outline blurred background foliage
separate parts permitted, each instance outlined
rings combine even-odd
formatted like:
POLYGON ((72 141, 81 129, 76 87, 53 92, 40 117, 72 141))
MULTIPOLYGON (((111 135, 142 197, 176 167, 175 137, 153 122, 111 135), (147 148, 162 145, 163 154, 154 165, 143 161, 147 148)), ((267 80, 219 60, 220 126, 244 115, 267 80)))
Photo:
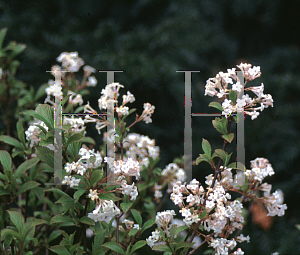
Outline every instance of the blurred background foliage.
MULTIPOLYGON (((99 70, 123 70, 115 75, 115 82, 119 82, 126 87, 120 90, 122 96, 128 90, 135 95, 136 100, 131 106, 138 109, 136 113, 141 114, 143 103, 148 102, 156 106, 152 124, 139 123, 130 130, 154 138, 161 151, 159 167, 163 168, 175 158, 183 155, 184 137, 184 75, 176 70, 201 70, 192 75, 192 113, 215 113, 214 108, 209 108, 208 103, 217 99, 204 96, 205 84, 206 80, 243 62, 261 66, 262 76, 249 84, 252 86, 265 84, 265 94, 272 94, 274 101, 274 108, 265 109, 254 121, 246 115, 245 126, 246 168, 250 168, 250 161, 258 157, 267 158, 277 174, 264 180, 273 186, 272 192, 279 188, 283 191, 288 209, 284 217, 275 217, 271 227, 265 231, 260 225, 248 224, 243 231, 244 235, 250 235, 251 243, 241 245, 246 254, 268 254, 277 251, 281 254, 300 254, 300 232, 295 228, 295 224, 300 222, 299 214, 300 178, 299 164, 300 154, 300 100, 299 66, 300 62, 299 37, 299 20, 300 2, 289 0, 249 1, 226 0, 174 1, 167 0, 79 1, 67 1, 5 0, 0 2, 0 28, 8 27, 5 45, 11 41, 26 44, 27 48, 18 58, 20 62, 16 77, 28 86, 32 85, 36 89, 53 77, 45 71, 50 71, 60 53, 77 51, 87 64, 99 70)), ((202 137, 211 142, 213 150, 222 147, 222 140, 212 126, 213 117, 192 117, 193 134, 193 161, 202 152, 201 145, 202 137)), ((83 97, 85 104, 88 100, 94 109, 98 109, 98 100, 101 90, 106 84, 106 73, 97 73, 98 85, 94 88, 90 88, 91 94, 83 97)), ((205 176, 212 172, 204 162, 197 166, 193 166, 193 174, 204 186, 205 176)), ((97 150, 102 143, 102 138, 92 124, 88 124, 88 135, 93 137, 97 142, 97 150)), ((10 135, 17 137, 15 129, 16 120, 11 112, 10 135)), ((178 215, 178 209, 169 200, 161 210, 174 208, 178 215)), ((0 130, 3 135, 9 133, 3 120, 0 124, 0 130)), ((235 151, 234 140, 227 151, 235 151)), ((150 254, 148 245, 142 250, 150 254)), ((247 219, 251 224, 251 213, 247 219)))

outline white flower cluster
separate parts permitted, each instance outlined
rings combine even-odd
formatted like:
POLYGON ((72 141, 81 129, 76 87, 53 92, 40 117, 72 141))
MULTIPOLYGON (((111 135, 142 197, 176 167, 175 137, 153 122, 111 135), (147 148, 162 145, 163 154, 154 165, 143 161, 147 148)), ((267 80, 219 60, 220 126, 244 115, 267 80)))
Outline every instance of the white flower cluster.
POLYGON ((105 89, 102 89, 101 94, 103 95, 99 98, 98 102, 99 108, 100 110, 105 109, 107 109, 107 105, 108 101, 110 101, 115 103, 119 102, 117 101, 119 94, 119 90, 121 87, 124 88, 124 86, 118 83, 114 83, 106 85, 105 89))
POLYGON ((79 105, 82 105, 83 103, 82 95, 78 94, 75 93, 69 90, 67 94, 70 95, 69 100, 69 104, 75 104, 79 103, 79 105), (72 97, 75 96, 75 97, 73 100, 72 97))
POLYGON ((127 148, 126 155, 126 156, 134 159, 139 161, 141 165, 140 166, 140 170, 143 170, 142 169, 143 164, 146 168, 149 164, 149 157, 151 157, 155 160, 159 155, 159 147, 155 145, 155 141, 154 139, 150 139, 148 136, 144 136, 136 133, 132 133, 127 135, 123 142, 123 146, 126 150, 127 148))
POLYGON ((129 158, 127 159, 114 161, 114 158, 110 157, 104 157, 104 162, 108 164, 110 168, 113 172, 114 174, 118 174, 128 176, 135 176, 138 180, 140 176, 140 169, 139 171, 140 165, 139 167, 139 162, 132 159, 133 158, 129 158))
MULTIPOLYGON (((102 158, 99 152, 95 153, 94 150, 88 150, 84 144, 83 146, 80 150, 78 154, 82 156, 77 162, 73 162, 71 163, 67 162, 65 168, 66 172, 72 174, 72 172, 82 175, 86 172, 87 168, 91 168, 89 167, 95 168, 100 166, 102 161, 102 158), (95 162, 93 163, 90 162, 90 159, 92 156, 95 157, 95 162), (86 162, 85 164, 83 161, 84 159, 86 162)), ((75 179, 74 177, 68 176, 64 176, 63 184, 64 183, 65 183, 71 187, 76 186, 80 183, 80 179, 75 179)), ((91 193, 94 195, 96 194, 91 193)))
POLYGON ((122 180, 121 186, 122 194, 124 194, 125 196, 125 194, 130 196, 132 198, 129 200, 136 200, 136 199, 138 195, 137 187, 133 185, 135 184, 134 183, 133 181, 132 185, 127 185, 127 181, 126 180, 122 180))
MULTIPOLYGON (((227 73, 220 72, 213 78, 209 78, 206 83, 205 95, 212 96, 210 97, 217 96, 220 98, 226 97, 222 105, 223 110, 222 113, 227 119, 227 116, 237 112, 243 112, 246 114, 250 115, 252 120, 256 118, 260 114, 257 110, 263 111, 264 108, 268 108, 268 106, 273 106, 273 100, 271 94, 263 94, 264 86, 262 82, 261 86, 247 88, 246 90, 250 90, 258 96, 254 99, 250 98, 248 94, 242 96, 242 98, 237 98, 235 103, 227 99, 230 89, 228 89, 228 84, 232 84, 232 90, 237 92, 241 92, 242 88, 244 87, 239 79, 236 74, 235 68, 227 69, 227 73), (253 108, 256 106, 256 103, 260 103, 260 107, 253 108), (233 83, 234 80, 237 83, 233 83), (248 108, 246 112, 245 108, 248 108)), ((236 66, 243 72, 244 77, 247 81, 251 81, 261 76, 260 67, 255 66, 251 69, 251 64, 242 64, 236 66)))
MULTIPOLYGON (((183 218, 183 222, 189 226, 200 221, 199 214, 199 210, 192 207, 195 205, 199 208, 205 206, 206 212, 206 218, 201 221, 204 231, 213 231, 216 238, 226 228, 231 235, 236 229, 242 229, 244 221, 242 214, 243 205, 239 200, 229 201, 231 195, 225 191, 233 188, 232 169, 221 166, 221 179, 216 179, 213 189, 210 188, 214 179, 213 174, 206 176, 207 192, 205 190, 196 179, 192 180, 189 185, 183 184, 179 180, 173 187, 173 192, 170 199, 181 208, 180 212, 183 218)), ((265 192, 262 199, 269 212, 267 216, 283 216, 284 212, 287 208, 286 204, 283 204, 283 191, 277 190, 271 195, 271 185, 265 183, 257 188, 265 192)), ((257 158, 251 161, 251 166, 253 171, 246 170, 244 174, 248 176, 248 181, 251 183, 256 181, 261 183, 262 179, 268 175, 273 175, 274 171, 267 159, 261 158, 257 158)), ((236 241, 241 242, 245 241, 249 242, 249 237, 241 235, 234 240, 218 239, 212 241, 212 247, 217 249, 218 254, 228 254, 228 249, 232 250, 236 245, 236 241)), ((243 252, 239 249, 232 254, 243 254, 243 252)))
MULTIPOLYGON (((237 244, 237 243, 234 239, 228 240, 224 238, 218 238, 216 239, 212 239, 210 245, 212 247, 216 249, 218 255, 229 255, 228 250, 231 250, 235 248, 237 244)), ((234 253, 232 254, 239 255, 243 255, 244 253, 240 248, 234 253)))
POLYGON ((130 196, 132 198, 129 200, 134 200, 136 199, 138 195, 138 191, 136 186, 134 186, 134 182, 130 185, 128 185, 126 180, 121 180, 124 179, 126 175, 127 176, 134 176, 138 179, 140 178, 139 163, 139 162, 134 160, 131 158, 126 159, 122 160, 114 161, 114 158, 110 157, 104 157, 104 162, 107 163, 114 174, 118 175, 118 178, 116 182, 120 184, 122 188, 118 188, 123 192, 121 193, 125 195, 125 194, 130 196))
MULTIPOLYGON (((31 141, 30 146, 31 148, 36 145, 38 145, 42 138, 40 137, 39 139, 38 137, 42 131, 38 126, 35 126, 36 124, 41 126, 45 128, 46 131, 48 131, 48 128, 44 122, 35 118, 35 121, 33 121, 29 122, 29 126, 27 130, 25 131, 26 139, 28 142, 29 140, 31 141)), ((44 146, 52 150, 54 150, 55 149, 53 144, 48 144, 50 145, 44 146)), ((34 154, 32 154, 32 156, 37 156, 34 154)))
POLYGON ((78 186, 81 180, 79 179, 74 178, 76 177, 68 176, 64 176, 64 181, 63 179, 62 184, 66 184, 71 186, 69 187, 78 186))
POLYGON ((285 204, 283 204, 284 196, 283 198, 283 193, 281 190, 277 189, 271 196, 269 192, 265 192, 264 195, 267 201, 265 204, 267 208, 268 212, 267 216, 274 216, 278 215, 279 216, 283 216, 285 213, 286 208, 287 210, 287 205, 285 204))
POLYGON ((94 149, 90 150, 88 150, 88 149, 84 147, 79 150, 79 155, 83 156, 78 160, 83 161, 81 160, 86 160, 86 164, 83 165, 87 168, 93 167, 91 168, 96 168, 100 166, 102 162, 102 158, 99 151, 98 150, 96 154, 94 151, 94 149), (90 160, 94 155, 95 159, 94 163, 91 163, 90 160))
POLYGON ((185 171, 176 164, 175 163, 171 163, 166 166, 161 173, 161 175, 169 178, 170 182, 169 188, 168 188, 167 192, 170 193, 172 192, 172 187, 179 181, 184 182, 186 178, 186 174, 185 171))
POLYGON ((120 214, 120 210, 119 209, 114 203, 112 200, 102 200, 99 205, 95 208, 92 213, 88 213, 88 217, 94 220, 95 222, 100 221, 106 220, 107 217, 113 217, 120 214))
POLYGON ((144 110, 140 118, 142 118, 142 120, 144 120, 146 124, 151 123, 152 121, 151 116, 154 112, 155 106, 154 106, 149 103, 144 103, 144 110))
POLYGON ((121 222, 124 223, 125 223, 126 229, 130 230, 133 229, 138 229, 138 230, 140 229, 138 224, 134 224, 134 222, 132 221, 130 221, 126 219, 125 219, 121 222))
POLYGON ((71 124, 71 131, 76 133, 80 133, 80 132, 84 131, 83 135, 85 136, 86 134, 85 128, 86 129, 84 120, 80 117, 79 118, 75 118, 73 114, 71 117, 69 117, 63 116, 63 125, 71 124))
MULTIPOLYGON (((62 71, 61 76, 63 79, 65 76, 65 71, 69 71, 73 73, 78 72, 80 68, 85 64, 82 58, 78 57, 78 52, 73 52, 69 53, 67 52, 63 52, 57 57, 57 61, 62 63, 62 67, 66 69, 63 69, 57 65, 52 66, 51 73, 54 77, 57 71, 62 71)), ((56 96, 63 96, 61 84, 56 84, 53 80, 49 80, 48 83, 49 87, 46 88, 47 97, 43 103, 50 103, 54 108, 55 102, 51 100, 51 95, 55 97, 56 96)), ((86 83, 87 86, 95 87, 97 83, 96 77, 89 75, 97 71, 92 67, 87 65, 83 67, 83 69, 86 77, 88 77, 88 81, 86 83)), ((79 103, 81 106, 83 103, 82 96, 71 91, 68 91, 68 95, 71 94, 69 101, 69 103, 75 104, 79 103), (72 101, 72 96, 77 96, 73 99, 72 101)), ((66 85, 63 82, 62 85, 66 85)))
POLYGON ((257 158, 254 160, 250 161, 251 163, 251 170, 246 170, 245 174, 248 178, 248 182, 253 182, 256 180, 257 180, 261 183, 263 179, 267 176, 271 176, 275 174, 275 173, 271 165, 267 159, 261 158, 257 158))
MULTIPOLYGON (((212 237, 211 241, 210 246, 216 249, 218 255, 229 255, 228 250, 233 250, 236 246, 238 241, 240 243, 244 241, 250 242, 250 236, 244 237, 242 233, 241 235, 236 238, 236 240, 234 239, 228 240, 224 238, 219 238, 213 239, 212 237)), ((238 248, 237 251, 236 251, 231 254, 236 255, 244 255, 244 252, 240 249, 242 248, 238 248)))
POLYGON ((82 58, 78 57, 78 52, 73 52, 69 53, 67 52, 63 52, 57 57, 57 61, 62 63, 62 67, 66 68, 67 71, 74 72, 78 72, 80 68, 80 67, 84 65, 84 62, 82 58))
MULTIPOLYGON (((158 211, 155 219, 155 223, 161 228, 164 229, 169 233, 171 226, 169 228, 168 226, 174 219, 174 217, 172 216, 176 215, 174 210, 166 210, 168 211, 159 212, 158 211)), ((147 244, 152 248, 155 244, 161 240, 161 237, 157 228, 156 230, 152 232, 152 236, 148 237, 146 240, 147 244)))

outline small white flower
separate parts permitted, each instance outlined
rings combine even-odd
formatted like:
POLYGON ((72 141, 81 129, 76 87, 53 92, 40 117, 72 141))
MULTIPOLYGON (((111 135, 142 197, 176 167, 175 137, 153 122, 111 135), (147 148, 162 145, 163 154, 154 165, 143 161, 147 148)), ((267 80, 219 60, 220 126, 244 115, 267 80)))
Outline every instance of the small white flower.
POLYGON ((91 87, 95 87, 98 82, 94 76, 90 76, 88 77, 87 86, 91 87))
POLYGON ((86 76, 90 76, 90 74, 96 72, 96 69, 90 66, 87 65, 83 67, 83 69, 85 73, 86 76))

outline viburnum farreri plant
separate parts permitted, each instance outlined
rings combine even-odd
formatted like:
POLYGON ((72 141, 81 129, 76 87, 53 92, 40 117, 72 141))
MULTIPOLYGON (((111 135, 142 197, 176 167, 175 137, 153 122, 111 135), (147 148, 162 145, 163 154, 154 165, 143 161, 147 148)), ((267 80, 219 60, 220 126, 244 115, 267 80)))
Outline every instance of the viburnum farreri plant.
MULTIPOLYGON (((259 115, 258 111, 273 105, 272 96, 263 94, 263 86, 244 88, 255 93, 257 97, 253 99, 246 95, 238 99, 242 86, 234 69, 228 69, 227 73, 220 72, 216 77, 207 81, 205 95, 223 97, 224 103, 213 102, 209 105, 222 111, 223 117, 214 119, 213 124, 224 140, 223 149, 216 149, 213 154, 209 142, 203 138, 202 147, 204 152, 195 160, 198 165, 202 160, 209 163, 214 172, 205 178, 207 187, 202 186, 198 180, 193 179, 189 184, 185 183, 186 174, 183 168, 183 159, 177 158, 163 169, 155 167, 159 160, 159 147, 155 145, 155 140, 143 135, 130 132, 130 128, 137 123, 143 121, 148 124, 152 122, 151 117, 156 107, 145 102, 140 115, 136 114, 134 122, 127 124, 127 117, 138 109, 130 109, 129 104, 135 101, 134 95, 128 91, 119 103, 120 89, 125 87, 118 83, 108 84, 102 91, 98 101, 99 111, 106 110, 111 100, 115 105, 115 129, 103 135, 103 144, 99 151, 94 150, 95 141, 90 137, 85 137, 87 123, 94 123, 99 134, 108 125, 107 120, 91 107, 89 102, 84 105, 82 96, 88 94, 86 87, 97 85, 96 77, 90 75, 97 70, 86 65, 76 52, 69 53, 64 52, 57 59, 63 66, 52 66, 52 76, 58 71, 70 71, 62 74, 62 86, 57 86, 54 80, 48 80, 47 99, 34 110, 23 112, 35 118, 25 133, 21 124, 18 124, 18 134, 21 146, 15 146, 14 155, 22 156, 26 161, 16 169, 11 168, 11 155, 2 153, 0 158, 4 171, 0 176, 1 194, 0 198, 6 198, 11 194, 27 192, 25 208, 25 215, 16 208, 7 208, 4 212, 5 227, 1 232, 2 251, 6 254, 31 254, 44 254, 48 249, 57 254, 137 254, 138 250, 146 245, 150 246, 153 251, 162 251, 165 255, 192 254, 206 242, 211 248, 214 254, 245 254, 240 248, 236 249, 237 243, 250 240, 249 236, 245 237, 240 233, 243 227, 243 202, 256 200, 264 204, 268 210, 270 216, 283 216, 287 207, 283 202, 283 195, 280 189, 271 194, 271 184, 262 183, 264 177, 275 173, 267 159, 259 158, 251 161, 251 170, 243 169, 244 185, 237 185, 233 176, 236 162, 229 164, 231 154, 225 152, 226 144, 233 140, 233 135, 230 131, 231 123, 239 121, 230 114, 243 111, 254 119, 259 115), (82 111, 86 114, 84 118, 63 116, 62 134, 63 184, 51 188, 44 183, 53 182, 54 162, 54 114, 55 102, 51 99, 57 95, 62 95, 63 113, 73 112, 78 113, 82 111), (180 209, 181 216, 177 218, 174 210, 158 211, 169 197, 180 209), (115 158, 106 156, 106 146, 109 139, 114 142, 115 158), (142 239, 141 235, 155 224, 157 226, 149 238, 142 239), (231 196, 227 191, 238 192, 242 197, 231 202, 231 196), (84 76, 81 82, 77 81, 76 74, 83 65, 84 76), (76 231, 69 236, 65 227, 74 227, 76 231), (110 176, 105 176, 105 169, 108 164, 111 170, 110 176), (51 245, 52 241, 61 238, 58 245, 51 245), (259 197, 259 191, 263 191, 265 196, 259 197), (29 217, 27 208, 33 208, 29 217), (90 147, 82 143, 90 143, 90 147), (106 179, 113 180, 109 184, 106 179)), ((260 68, 245 63, 237 66, 243 73, 246 83, 260 76, 260 68)), ((7 143, 12 144, 11 140, 6 139, 7 143)), ((14 195, 11 202, 18 197, 14 195)))

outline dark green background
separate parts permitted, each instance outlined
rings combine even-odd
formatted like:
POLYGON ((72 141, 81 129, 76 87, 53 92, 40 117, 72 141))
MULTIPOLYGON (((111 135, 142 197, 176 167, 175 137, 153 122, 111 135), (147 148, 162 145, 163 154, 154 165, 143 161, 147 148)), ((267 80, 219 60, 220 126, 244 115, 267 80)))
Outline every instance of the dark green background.
MULTIPOLYGON (((264 231, 255 225, 249 224, 244 228, 243 235, 250 235, 250 243, 241 245, 246 254, 270 254, 277 251, 281 254, 300 254, 300 232, 293 226, 300 223, 299 215, 300 175, 299 167, 300 101, 299 65, 300 61, 299 38, 299 19, 300 1, 280 0, 259 1, 217 0, 185 1, 148 0, 128 1, 32 1, 11 1, 0 1, 0 28, 8 27, 8 32, 4 44, 12 40, 27 44, 27 49, 18 57, 21 62, 17 77, 21 80, 37 88, 52 78, 48 72, 61 52, 77 51, 87 64, 99 70, 124 70, 115 76, 115 81, 124 85, 125 89, 120 89, 121 95, 129 91, 135 95, 137 101, 130 105, 138 109, 137 113, 141 114, 145 101, 153 104, 155 108, 151 124, 139 123, 130 130, 154 138, 161 151, 161 160, 159 165, 162 169, 175 158, 183 155, 184 129, 184 75, 176 70, 201 70, 192 76, 192 96, 193 100, 192 113, 212 113, 218 111, 206 106, 216 98, 204 97, 205 83, 207 79, 213 77, 220 71, 225 71, 243 62, 261 66, 262 76, 250 83, 250 87, 264 83, 265 87, 264 93, 273 95, 274 108, 268 107, 254 121, 246 115, 245 124, 246 167, 250 168, 250 161, 258 157, 267 158, 272 165, 276 174, 264 180, 273 185, 272 192, 279 188, 283 190, 288 208, 284 217, 275 217, 270 231, 264 231)), ((201 145, 202 138, 210 140, 213 150, 222 147, 222 140, 211 124, 213 117, 192 117, 193 135, 193 160, 202 152, 201 145)), ((106 84, 106 75, 97 72, 98 86, 91 89, 91 96, 84 96, 84 103, 89 100, 94 109, 98 109, 97 103, 101 90, 106 84)), ((205 176, 211 173, 205 163, 193 167, 193 173, 204 186, 205 176)), ((103 142, 91 123, 89 124, 89 135, 93 136, 98 146, 103 142)), ((176 208, 169 201, 161 210, 176 208)), ((235 151, 234 144, 228 147, 228 152, 235 151)), ((148 254, 152 254, 148 246, 142 250, 148 254)), ((247 220, 251 224, 251 214, 247 220)))

